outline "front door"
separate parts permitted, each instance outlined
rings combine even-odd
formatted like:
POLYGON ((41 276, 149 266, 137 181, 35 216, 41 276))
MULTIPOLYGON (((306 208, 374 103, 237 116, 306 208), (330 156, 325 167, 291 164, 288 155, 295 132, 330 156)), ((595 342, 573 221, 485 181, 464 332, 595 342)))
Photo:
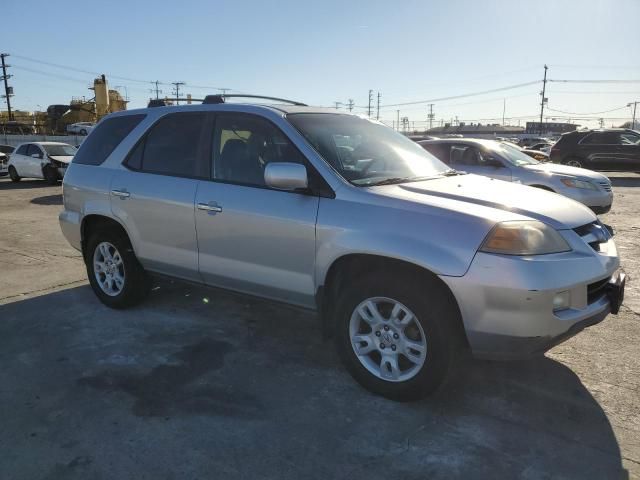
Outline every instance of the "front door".
POLYGON ((200 181, 196 197, 196 226, 198 234, 199 266, 203 280, 209 284, 309 307, 314 306, 315 229, 319 198, 308 194, 276 190, 266 187, 264 179, 264 167, 271 162, 291 162, 305 164, 305 159, 282 132, 267 120, 255 115, 226 113, 217 115, 213 138, 212 181, 200 181))
POLYGON ((209 116, 203 112, 176 112, 163 117, 141 139, 125 161, 126 169, 118 170, 112 178, 110 191, 112 212, 126 227, 139 260, 149 270, 199 282, 196 234, 194 212, 194 200, 199 179, 208 178, 208 143, 203 141, 205 132, 210 133, 209 116))
POLYGON ((43 178, 42 165, 44 157, 44 153, 38 145, 34 144, 29 144, 25 158, 25 162, 27 173, 25 176, 37 178, 43 178))

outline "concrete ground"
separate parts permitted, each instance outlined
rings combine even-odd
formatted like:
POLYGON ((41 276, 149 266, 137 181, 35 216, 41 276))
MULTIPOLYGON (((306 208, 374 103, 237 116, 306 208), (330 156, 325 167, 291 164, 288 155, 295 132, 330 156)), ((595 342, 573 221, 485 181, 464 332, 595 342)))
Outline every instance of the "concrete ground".
POLYGON ((36 181, 14 184, 0 178, 0 479, 167 479, 254 478, 294 479, 555 478, 605 479, 640 478, 640 182, 640 175, 611 173, 616 197, 613 211, 602 218, 617 230, 617 242, 629 277, 626 303, 619 316, 612 316, 537 359, 519 363, 464 362, 458 380, 433 397, 418 403, 398 404, 374 396, 361 389, 340 366, 331 343, 322 342, 317 319, 311 314, 229 294, 168 282, 160 283, 143 305, 127 311, 111 311, 99 303, 88 286, 80 255, 63 240, 56 217, 62 206, 61 189, 36 181))

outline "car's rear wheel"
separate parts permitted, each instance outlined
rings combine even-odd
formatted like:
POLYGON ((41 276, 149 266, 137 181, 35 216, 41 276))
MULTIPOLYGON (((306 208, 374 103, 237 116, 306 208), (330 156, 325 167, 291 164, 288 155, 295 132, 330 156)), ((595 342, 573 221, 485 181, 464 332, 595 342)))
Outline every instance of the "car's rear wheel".
POLYGON ((149 290, 149 280, 142 266, 137 259, 130 243, 125 234, 107 229, 99 229, 91 235, 86 245, 85 260, 88 275, 91 287, 102 303, 112 308, 124 308, 134 305, 142 300, 147 294, 149 290))
POLYGON ((372 275, 349 286, 339 299, 336 338, 338 351, 344 364, 356 381, 372 392, 394 400, 407 401, 419 399, 435 391, 445 380, 460 342, 455 333, 454 322, 459 321, 459 313, 445 289, 434 280, 417 283, 381 272, 377 275, 372 275))
POLYGON ((582 161, 580 159, 573 157, 568 159, 563 163, 566 165, 580 168, 584 168, 582 161))
POLYGON ((55 168, 49 165, 46 165, 43 169, 43 176, 46 182, 50 185, 56 185, 58 181, 58 173, 55 169, 55 168))
POLYGON ((22 179, 21 178, 18 174, 14 166, 10 166, 8 170, 10 178, 12 182, 18 182, 22 179))

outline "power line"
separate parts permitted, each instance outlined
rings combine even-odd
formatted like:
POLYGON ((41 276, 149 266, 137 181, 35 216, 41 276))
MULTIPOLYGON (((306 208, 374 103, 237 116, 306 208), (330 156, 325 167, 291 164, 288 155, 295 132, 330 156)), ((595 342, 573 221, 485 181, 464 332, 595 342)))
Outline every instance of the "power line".
POLYGON ((176 100, 176 105, 180 104, 179 103, 179 94, 180 86, 186 85, 185 84, 185 82, 180 81, 178 82, 171 82, 172 85, 174 85, 174 91, 172 92, 175 96, 176 100))
POLYGON ((549 79, 548 82, 561 83, 585 83, 589 84, 608 83, 622 84, 625 83, 640 83, 640 79, 591 79, 587 80, 567 79, 549 79))
POLYGON ((381 107, 392 107, 412 105, 434 102, 477 96, 485 94, 509 90, 537 84, 541 83, 540 79, 535 81, 527 82, 498 88, 464 94, 445 97, 435 98, 417 101, 398 103, 382 105, 381 107))
POLYGON ((546 108, 550 111, 551 111, 572 115, 577 115, 581 116, 590 115, 597 115, 605 113, 609 113, 615 111, 616 111, 627 108, 627 106, 622 106, 624 107, 620 107, 604 111, 596 112, 581 113, 577 112, 569 112, 548 107, 546 108))

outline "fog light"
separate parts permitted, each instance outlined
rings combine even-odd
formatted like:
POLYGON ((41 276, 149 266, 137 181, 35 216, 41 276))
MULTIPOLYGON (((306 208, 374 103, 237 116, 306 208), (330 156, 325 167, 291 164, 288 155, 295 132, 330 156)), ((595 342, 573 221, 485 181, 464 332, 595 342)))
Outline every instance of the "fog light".
POLYGON ((570 291, 562 291, 558 292, 554 295, 553 302, 553 310, 556 311, 565 309, 569 308, 570 304, 570 291))

